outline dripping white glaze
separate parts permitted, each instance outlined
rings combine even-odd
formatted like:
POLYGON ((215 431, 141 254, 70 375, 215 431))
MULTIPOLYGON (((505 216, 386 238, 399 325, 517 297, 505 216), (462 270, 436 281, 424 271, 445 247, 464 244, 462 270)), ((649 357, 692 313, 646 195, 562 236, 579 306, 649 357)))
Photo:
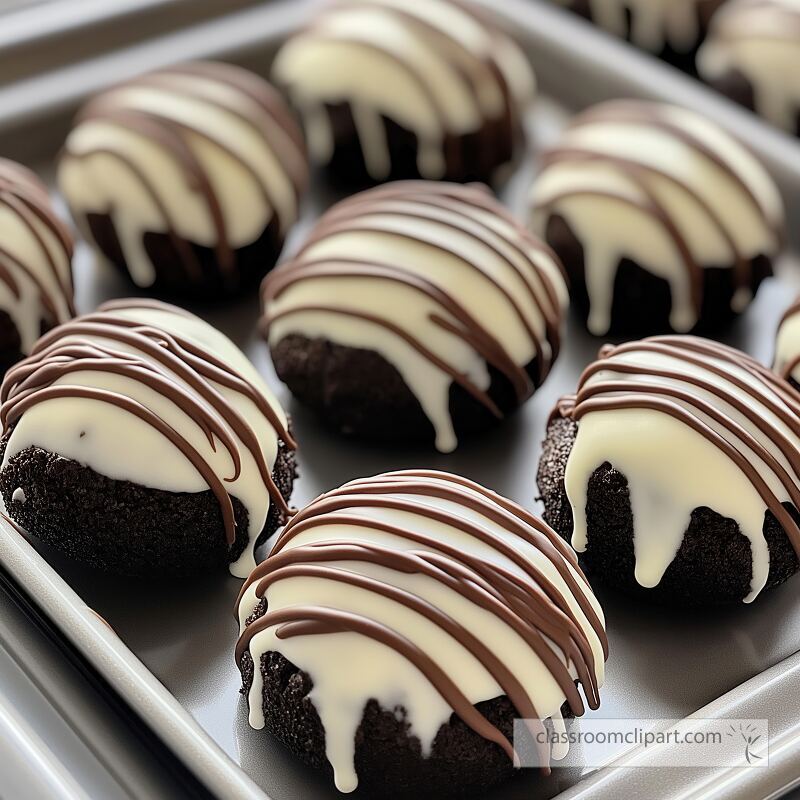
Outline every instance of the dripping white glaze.
POLYGON ((783 377, 790 378, 800 385, 800 303, 795 303, 785 315, 778 328, 774 361, 774 370, 783 377))
POLYGON ((702 77, 712 82, 733 71, 740 73, 752 87, 756 112, 777 126, 792 133, 796 132, 797 116, 800 111, 800 0, 736 0, 726 4, 713 18, 708 37, 698 54, 698 69, 702 77))
MULTIPOLYGON (((498 549, 496 542, 508 544, 543 573, 572 612, 591 649, 590 666, 602 686, 604 673, 603 643, 553 562, 537 547, 497 521, 459 501, 403 490, 423 480, 435 488, 460 488, 471 498, 485 499, 478 486, 464 486, 463 479, 441 473, 419 471, 387 474, 351 482, 338 491, 354 498, 374 497, 374 504, 357 504, 319 516, 316 523, 289 539, 278 552, 299 548, 332 549, 343 543, 385 547, 400 553, 444 553, 436 548, 450 546, 508 569, 527 583, 530 592, 539 592, 530 575, 498 549), (425 516, 427 507, 478 525, 494 539, 487 543, 451 524, 425 516), (384 497, 418 504, 418 512, 380 506, 384 497), (385 487, 385 493, 375 496, 360 493, 360 487, 385 487), (430 543, 420 544, 402 532, 424 534, 430 543), (383 531, 374 526, 381 524, 397 526, 401 533, 383 531), (358 523, 336 521, 344 515, 358 517, 358 523)), ((374 699, 387 710, 405 709, 411 735, 419 738, 423 755, 427 757, 439 728, 448 721, 454 710, 418 668, 389 646, 354 632, 278 637, 275 624, 255 633, 247 648, 255 663, 254 678, 248 696, 250 725, 263 728, 261 659, 264 654, 275 650, 311 677, 314 686, 309 696, 319 714, 326 734, 326 753, 340 791, 351 792, 359 782, 354 765, 355 735, 368 700, 374 699)), ((270 584, 264 595, 270 612, 296 607, 320 606, 365 616, 403 635, 444 668, 472 705, 504 694, 499 684, 474 654, 442 628, 415 610, 373 591, 328 578, 289 575, 270 584)), ((552 718, 557 728, 562 725, 560 710, 567 698, 547 666, 507 621, 424 573, 410 573, 366 561, 331 561, 324 564, 405 590, 432 605, 472 632, 509 666, 533 701, 541 719, 552 718)), ((241 632, 258 604, 258 577, 252 576, 238 606, 241 632)), ((570 562, 567 568, 602 625, 603 613, 585 579, 570 562)), ((565 664, 572 678, 576 678, 575 665, 565 664)), ((567 753, 561 747, 552 757, 562 757, 567 753)), ((489 508, 500 508, 490 498, 489 508)))
POLYGON ((392 164, 382 116, 415 133, 419 141, 418 168, 423 178, 440 179, 445 174, 444 139, 447 134, 462 135, 478 131, 486 122, 502 118, 509 102, 514 119, 531 100, 536 86, 528 63, 513 41, 474 16, 465 6, 444 0, 426 0, 425 4, 393 0, 347 0, 329 5, 305 30, 290 39, 277 54, 272 74, 276 82, 286 86, 293 102, 305 118, 312 155, 320 163, 328 163, 333 153, 334 137, 325 106, 349 102, 368 173, 377 181, 386 180, 392 164))
MULTIPOLYGON (((618 266, 625 257, 669 283, 672 303, 670 322, 675 332, 688 332, 698 321, 698 309, 692 294, 692 271, 686 260, 698 267, 736 267, 738 258, 748 261, 759 255, 772 256, 780 250, 783 213, 780 195, 769 175, 750 153, 717 126, 694 113, 671 106, 627 101, 601 104, 573 122, 546 160, 531 192, 533 230, 544 237, 549 220, 556 215, 563 217, 583 246, 590 311, 587 327, 596 335, 606 335, 612 324, 612 303, 618 266)), ((749 287, 742 286, 731 301, 733 309, 740 312, 752 296, 749 287)))
MULTIPOLYGON (((107 477, 172 492, 203 492, 209 488, 201 474, 173 443, 145 421, 112 404, 79 397, 56 397, 40 402, 23 413, 11 433, 0 470, 18 453, 33 445, 82 464, 107 477)), ((253 546, 266 521, 271 499, 251 452, 231 429, 242 463, 241 475, 232 482, 233 464, 228 452, 217 441, 212 445, 195 420, 180 405, 138 380, 104 371, 102 366, 61 375, 54 384, 103 389, 141 402, 188 441, 224 481, 230 496, 238 498, 248 511, 248 544, 239 559, 229 567, 234 575, 245 578, 255 565, 253 546)), ((183 338, 224 362, 261 393, 285 427, 287 418, 270 390, 244 355, 227 337, 200 319, 172 306, 138 307, 134 299, 127 306, 93 315, 128 320, 183 338)), ((232 389, 208 380, 254 431, 266 462, 272 470, 278 451, 278 435, 267 418, 248 397, 232 389)), ((155 366, 153 357, 124 343, 82 332, 60 340, 64 345, 96 342, 155 366)), ((180 388, 196 398, 203 406, 208 405, 182 377, 163 365, 158 368, 180 388)))

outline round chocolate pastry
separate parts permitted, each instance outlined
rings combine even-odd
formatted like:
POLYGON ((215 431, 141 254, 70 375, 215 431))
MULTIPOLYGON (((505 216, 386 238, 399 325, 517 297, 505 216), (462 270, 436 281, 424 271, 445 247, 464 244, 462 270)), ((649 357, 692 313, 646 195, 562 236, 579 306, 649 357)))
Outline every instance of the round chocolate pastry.
POLYGON ((104 304, 99 310, 58 327, 40 339, 30 356, 8 371, 0 393, 0 491, 8 513, 32 534, 77 559, 120 574, 151 577, 188 574, 230 563, 231 573, 243 578, 255 567, 254 547, 289 516, 287 504, 295 474, 293 448, 287 417, 252 365, 229 339, 195 316, 157 301, 129 299, 104 304))
POLYGON ((706 34, 712 15, 726 0, 554 0, 559 4, 565 6, 601 27, 610 33, 626 40, 639 48, 654 54, 687 71, 694 72, 694 62, 697 49, 706 34))
POLYGON ((601 349, 599 359, 582 374, 576 395, 563 398, 551 417, 537 479, 546 510, 545 519, 581 553, 584 566, 611 584, 657 602, 672 605, 710 605, 753 600, 765 589, 779 584, 797 571, 800 541, 800 393, 743 352, 700 338, 668 335, 601 349))
POLYGON ((196 62, 173 67, 137 78, 94 97, 81 111, 65 143, 58 169, 59 184, 78 226, 100 256, 129 275, 136 286, 174 297, 211 297, 236 293, 256 284, 275 263, 289 228, 297 221, 300 197, 309 177, 302 132, 282 98, 265 81, 240 68, 219 63, 196 62))
POLYGON ((781 250, 784 220, 780 195, 772 179, 752 155, 713 123, 691 112, 672 106, 636 101, 615 101, 598 105, 574 119, 557 145, 543 155, 540 174, 532 190, 533 226, 557 252, 569 274, 573 303, 592 334, 628 336, 664 332, 717 331, 747 307, 763 279, 772 274, 772 260, 781 250))
POLYGON ((751 109, 778 127, 800 137, 800 0, 733 0, 725 5, 713 19, 708 39, 698 54, 698 70, 702 78, 729 97, 751 109))
POLYGON ((777 334, 774 364, 774 370, 783 378, 793 385, 796 389, 800 390, 800 298, 785 312, 781 320, 777 334))
POLYGON ((22 165, 0 158, 0 377, 13 364, 29 353, 39 336, 54 326, 66 321, 74 315, 71 264, 73 249, 72 236, 53 211, 46 188, 33 173, 22 165))
POLYGON ((336 205, 323 216, 298 254, 271 274, 264 282, 264 328, 278 375, 300 399, 341 432, 372 438, 431 441, 443 452, 453 451, 461 435, 487 428, 524 402, 545 379, 558 352, 560 324, 567 301, 565 282, 555 255, 517 223, 483 187, 418 181, 392 184, 358 194, 336 205))
MULTIPOLYGON (((363 787, 379 796, 406 794, 470 796, 514 774, 513 719, 525 718, 540 733, 546 724, 563 732, 563 715, 582 715, 585 706, 577 685, 582 684, 588 707, 598 708, 607 650, 603 613, 570 548, 544 523, 512 502, 464 478, 443 472, 401 471, 353 481, 316 499, 287 524, 269 556, 246 581, 237 604, 241 633, 236 650, 252 727, 266 728, 306 762, 331 774, 341 792, 363 787)), ((540 762, 548 773, 551 754, 546 744, 539 750, 540 762)), ((558 747, 551 756, 564 758, 566 750, 558 747)))
POLYGON ((522 117, 534 95, 535 83, 529 64, 515 43, 465 2, 445 0, 410 3, 405 0, 337 0, 320 10, 308 26, 289 39, 278 53, 271 73, 274 81, 285 88, 304 119, 312 158, 328 166, 335 180, 348 186, 362 186, 390 180, 413 178, 491 182, 501 168, 510 166, 523 139, 522 117))

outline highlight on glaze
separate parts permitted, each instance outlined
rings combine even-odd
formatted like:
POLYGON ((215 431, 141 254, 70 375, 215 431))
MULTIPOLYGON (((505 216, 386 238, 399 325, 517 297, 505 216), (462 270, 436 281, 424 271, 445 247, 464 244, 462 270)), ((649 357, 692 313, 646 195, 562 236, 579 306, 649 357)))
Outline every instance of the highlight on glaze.
POLYGON ((227 288, 235 289, 239 280, 237 251, 255 242, 271 227, 279 243, 299 216, 299 200, 309 178, 302 132, 280 95, 266 82, 243 69, 222 63, 194 62, 175 66, 141 76, 99 94, 83 107, 65 144, 58 168, 59 185, 83 234, 102 256, 126 268, 137 287, 151 287, 159 276, 158 252, 148 240, 153 233, 166 236, 183 275, 171 279, 197 285, 206 280, 195 246, 210 249, 227 288), (113 224, 114 244, 97 238, 92 218, 107 215, 113 224))
POLYGON ((0 311, 8 315, 18 334, 21 355, 28 354, 44 329, 66 321, 74 315, 71 263, 73 248, 72 236, 53 210, 46 188, 36 175, 22 165, 0 158, 0 311))
POLYGON ((450 452, 458 445, 449 408, 449 390, 454 381, 498 417, 502 415, 489 395, 492 366, 508 379, 522 404, 546 378, 558 353, 561 321, 568 299, 560 264, 551 251, 513 219, 484 187, 419 181, 393 183, 352 196, 324 213, 299 253, 264 279, 264 330, 272 347, 290 334, 325 339, 342 346, 373 349, 396 368, 435 429, 437 449, 450 452))
POLYGON ((752 579, 745 603, 754 600, 766 584, 771 559, 764 533, 765 513, 772 512, 795 548, 800 553, 800 528, 784 504, 800 509, 800 394, 758 362, 734 348, 697 337, 663 336, 602 348, 599 359, 582 374, 576 395, 562 399, 556 413, 578 422, 577 436, 567 463, 565 485, 575 521, 571 543, 579 553, 585 550, 589 536, 586 508, 589 478, 605 462, 627 478, 634 526, 635 579, 644 587, 656 587, 677 554, 694 509, 705 507, 738 523, 741 533, 749 540, 752 554, 752 579))
POLYGON ((7 372, 0 394, 0 424, 8 440, 0 470, 19 453, 32 445, 75 461, 107 477, 172 492, 213 492, 219 502, 223 523, 220 532, 232 546, 237 536, 232 500, 234 496, 248 509, 247 547, 231 568, 232 574, 245 578, 255 565, 253 549, 273 503, 290 512, 272 477, 280 441, 294 448, 283 410, 249 361, 228 338, 197 317, 173 306, 146 299, 129 299, 110 302, 51 331, 39 340, 29 357, 7 372))
POLYGON ((455 712, 469 727, 514 757, 512 743, 474 707, 477 703, 507 694, 521 718, 552 721, 561 730, 561 707, 566 702, 574 715, 583 714, 585 705, 575 682, 581 683, 590 709, 598 707, 607 650, 603 614, 570 548, 545 523, 512 502, 464 478, 444 472, 408 470, 355 480, 316 499, 292 519, 278 538, 269 557, 257 567, 242 589, 237 605, 241 633, 236 650, 237 665, 248 652, 256 668, 248 696, 250 725, 263 728, 261 657, 274 650, 310 676, 314 686, 310 695, 325 730, 326 753, 341 792, 356 789, 355 738, 367 700, 374 699, 384 708, 393 709, 401 696, 412 736, 418 737, 426 758, 437 732, 455 712))
POLYGON ((755 111, 778 127, 792 133, 798 133, 798 118, 800 114, 800 67, 800 0, 732 0, 725 4, 713 18, 708 37, 698 54, 697 64, 701 77, 712 83, 734 75, 743 77, 752 89, 755 111))
POLYGON ((738 314, 752 300, 753 260, 760 256, 774 256, 781 250, 784 222, 780 192, 764 168, 746 149, 716 125, 693 112, 664 104, 628 100, 603 103, 574 118, 557 145, 542 155, 541 170, 531 192, 533 229, 545 238, 549 222, 556 216, 564 219, 582 246, 590 310, 587 326, 594 335, 605 335, 612 326, 612 306, 617 269, 624 258, 670 283, 672 309, 669 322, 676 333, 688 332, 699 322, 703 301, 703 268, 731 268, 735 287, 730 307, 738 314))
POLYGON ((423 3, 410 3, 403 0, 337 0, 323 7, 305 28, 285 42, 274 63, 271 75, 278 85, 285 86, 291 100, 304 119, 312 157, 321 164, 331 162, 341 130, 334 115, 345 106, 368 174, 377 182, 388 180, 393 166, 388 123, 393 123, 416 137, 418 175, 427 179, 455 179, 477 166, 464 162, 464 137, 476 135, 480 138, 474 153, 497 168, 512 160, 515 142, 521 137, 521 115, 532 99, 536 86, 529 64, 516 44, 465 2, 458 0, 427 0, 423 3))

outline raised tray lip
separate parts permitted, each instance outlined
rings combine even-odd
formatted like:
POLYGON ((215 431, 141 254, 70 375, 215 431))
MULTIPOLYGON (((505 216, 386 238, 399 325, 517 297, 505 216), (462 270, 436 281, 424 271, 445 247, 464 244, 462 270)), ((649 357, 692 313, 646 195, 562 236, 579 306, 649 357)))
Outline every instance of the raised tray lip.
MULTIPOLYGON (((43 611, 131 707, 216 796, 233 800, 269 797, 213 739, 119 637, 97 615, 14 527, 0 517, 0 561, 43 611)), ((629 95, 679 103, 701 110, 734 131, 762 155, 780 183, 790 212, 800 219, 800 144, 698 82, 610 37, 561 9, 526 0, 472 0, 499 14, 516 27, 522 40, 537 48, 549 68, 537 71, 544 91, 551 89, 553 77, 568 60, 589 71, 614 59, 613 77, 603 89, 609 97, 620 95, 616 87, 626 80, 629 95)), ((136 73, 149 56, 151 67, 197 57, 226 58, 231 52, 269 46, 292 29, 320 0, 271 0, 260 7, 237 10, 221 29, 217 20, 175 35, 179 47, 146 42, 136 47, 135 57, 127 61, 118 54, 109 56, 113 69, 100 71, 95 60, 75 65, 72 79, 95 76, 79 90, 57 99, 53 83, 45 95, 53 113, 62 112, 102 86, 136 73), (200 29, 213 25, 219 35, 210 48, 200 29)), ((689 799, 776 797, 800 782, 800 720, 788 720, 780 734, 775 770, 697 772, 667 795, 662 772, 653 769, 649 781, 641 781, 642 771, 627 769, 622 762, 638 756, 634 753, 588 776, 558 796, 559 800, 592 800, 630 795, 629 784, 635 784, 635 795, 689 799)), ((693 716, 744 716, 746 710, 780 711, 786 698, 800 695, 800 651, 702 707, 693 716)), ((34 106, 19 107, 21 123, 40 121, 34 106)), ((47 101, 38 109, 46 116, 47 101)))

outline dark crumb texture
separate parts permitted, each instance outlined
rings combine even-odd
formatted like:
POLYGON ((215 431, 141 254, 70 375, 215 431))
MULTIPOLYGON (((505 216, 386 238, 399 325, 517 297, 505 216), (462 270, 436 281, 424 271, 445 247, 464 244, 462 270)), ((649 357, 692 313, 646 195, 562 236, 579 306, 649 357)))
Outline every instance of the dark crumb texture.
MULTIPOLYGON (((223 567, 238 558, 245 546, 248 517, 245 507, 234 497, 233 502, 238 535, 232 548, 226 543, 221 511, 217 499, 210 490, 198 493, 176 493, 149 488, 127 481, 108 478, 78 463, 37 447, 29 447, 14 456, 0 473, 0 492, 11 517, 31 534, 74 559, 111 573, 154 579, 170 576, 186 576, 223 567), (12 496, 17 487, 24 490, 25 502, 13 501, 12 496)), ((294 453, 281 442, 273 474, 277 485, 288 502, 296 473, 294 453)), ((283 521, 276 505, 272 504, 259 542, 274 532, 283 521)), ((0 439, 0 462, 3 458, 10 433, 0 439)))
MULTIPOLYGON (((401 707, 391 710, 383 709, 374 699, 367 702, 361 723, 356 733, 355 765, 359 781, 359 792, 370 796, 473 797, 517 774, 511 762, 500 747, 476 734, 455 714, 438 731, 428 758, 423 757, 419 740, 410 733, 405 710, 401 707)), ((325 732, 316 709, 308 696, 313 686, 311 678, 276 651, 263 654, 260 666, 264 684, 263 709, 267 730, 305 763, 314 768, 323 770, 333 782, 333 771, 325 755, 325 732)), ((479 704, 475 707, 507 737, 513 741, 513 719, 518 716, 509 698, 502 696, 479 704)), ((240 664, 243 681, 242 693, 246 696, 252 683, 253 661, 246 651, 240 664)), ((266 613, 266 603, 262 602, 247 624, 266 613)), ((573 716, 566 705, 561 709, 565 716, 573 716)))
MULTIPOLYGON (((396 368, 375 351, 338 345, 321 338, 312 339, 293 334, 285 337, 270 349, 278 376, 301 402, 316 412, 328 426, 341 433, 369 439, 434 442, 434 429, 414 395, 406 385, 396 368)), ((450 410, 457 437, 492 428, 499 420, 461 387, 454 383, 450 387, 450 410)), ((507 379, 490 366, 491 384, 489 395, 505 415, 511 412, 518 406, 513 389, 507 379)), ((538 375, 538 366, 535 360, 526 369, 533 379, 538 375)))
MULTIPOLYGON (((587 550, 579 556, 586 569, 608 584, 648 601, 671 606, 708 606, 739 602, 748 594, 752 573, 752 558, 749 540, 742 534, 736 521, 722 516, 707 507, 695 509, 677 555, 656 587, 647 589, 637 583, 634 576, 634 549, 633 522, 627 478, 607 463, 595 471, 589 481, 587 505, 588 529, 587 550)), ((544 518, 566 541, 571 542, 573 520, 564 484, 567 460, 577 433, 577 423, 558 417, 549 425, 537 476, 538 485, 545 508, 544 518)), ((778 585, 798 571, 798 560, 790 540, 770 511, 765 515, 764 532, 770 555, 770 573, 765 589, 778 585)), ((787 510, 796 518, 800 518, 795 508, 786 503, 787 510)))
MULTIPOLYGON (((172 237, 163 233, 148 232, 143 235, 144 246, 148 256, 156 268, 156 281, 146 289, 148 294, 167 299, 216 300, 221 295, 236 296, 256 287, 267 272, 275 265, 284 244, 277 218, 273 217, 258 239, 234 251, 234 266, 229 270, 222 269, 216 250, 187 241, 186 246, 194 256, 188 266, 172 237)), ((126 276, 130 278, 127 264, 119 242, 113 220, 106 214, 87 214, 87 223, 97 246, 107 259, 126 276)))
MULTIPOLYGON (((673 332, 669 320, 672 307, 671 289, 667 281, 649 272, 628 258, 620 262, 615 278, 609 335, 616 337, 630 337, 673 332)), ((590 306, 586 283, 584 248, 563 217, 555 214, 548 219, 546 230, 546 241, 555 251, 564 265, 569 278, 572 307, 585 326, 589 315, 590 306)), ((699 321, 691 333, 706 334, 721 331, 738 316, 730 306, 735 292, 733 263, 725 267, 704 267, 702 271, 704 280, 699 321)), ((751 288, 754 296, 764 279, 773 275, 771 260, 762 254, 751 261, 752 275, 751 288)))

